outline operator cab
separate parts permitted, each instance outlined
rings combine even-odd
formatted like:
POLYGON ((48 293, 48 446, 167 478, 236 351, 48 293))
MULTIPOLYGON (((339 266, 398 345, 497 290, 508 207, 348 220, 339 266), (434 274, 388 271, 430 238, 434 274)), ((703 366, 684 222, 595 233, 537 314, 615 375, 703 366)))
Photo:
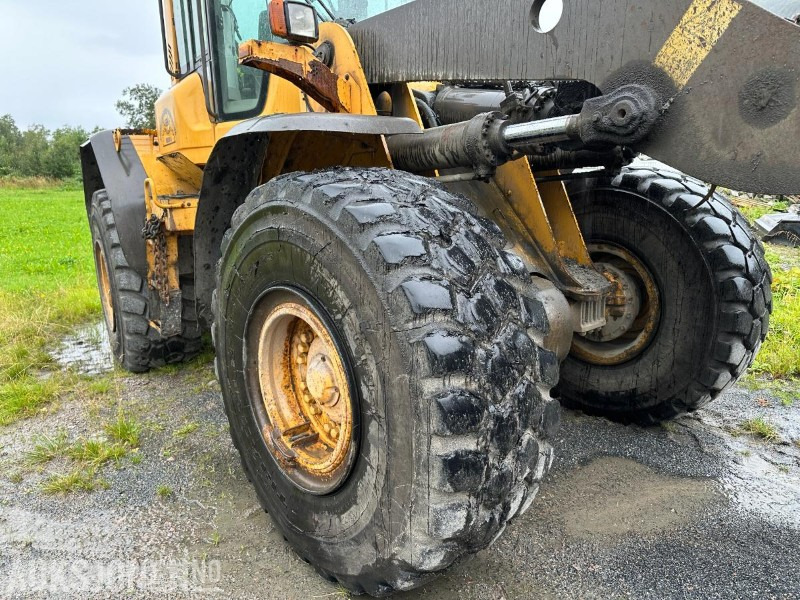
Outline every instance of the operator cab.
POLYGON ((238 65, 238 50, 240 42, 250 39, 277 41, 271 34, 264 0, 162 0, 165 59, 167 69, 176 84, 197 72, 202 79, 209 114, 216 122, 242 120, 261 114, 265 102, 269 75, 265 71, 238 65), (174 29, 168 26, 171 20, 174 24, 174 29))
MULTIPOLYGON (((165 65, 176 86, 191 75, 198 74, 202 80, 207 110, 211 120, 218 123, 243 120, 263 114, 267 98, 269 74, 264 71, 239 64, 239 44, 250 39, 283 43, 289 43, 272 34, 267 0, 160 0, 165 65)), ((351 19, 362 20, 407 3, 412 0, 311 0, 307 3, 314 8, 320 20, 351 19)))

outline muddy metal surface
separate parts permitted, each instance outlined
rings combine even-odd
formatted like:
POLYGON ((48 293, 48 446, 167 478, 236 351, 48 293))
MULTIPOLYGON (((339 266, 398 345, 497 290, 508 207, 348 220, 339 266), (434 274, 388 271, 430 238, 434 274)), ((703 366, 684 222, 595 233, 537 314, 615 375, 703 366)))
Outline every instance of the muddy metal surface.
MULTIPOLYGON (((115 379, 113 391, 101 399, 66 401, 43 416, 0 430, 0 546, 0 598, 52 597, 115 598, 209 597, 299 599, 348 597, 343 591, 325 581, 293 554, 257 501, 229 441, 220 395, 209 364, 169 372, 115 379), (57 462, 43 469, 25 467, 24 457, 37 435, 63 430, 72 438, 96 436, 119 409, 137 417, 143 426, 138 465, 129 459, 103 471, 109 489, 63 497, 44 495, 38 488, 48 473, 61 468, 57 462), (172 492, 162 499, 156 492, 166 485, 172 492)), ((533 507, 492 547, 420 591, 396 596, 403 599, 620 598, 794 598, 800 595, 800 400, 789 407, 765 393, 734 389, 711 408, 663 427, 646 429, 623 426, 565 411, 554 470, 533 507), (782 440, 772 444, 732 433, 743 420, 761 415, 777 426, 782 440)))

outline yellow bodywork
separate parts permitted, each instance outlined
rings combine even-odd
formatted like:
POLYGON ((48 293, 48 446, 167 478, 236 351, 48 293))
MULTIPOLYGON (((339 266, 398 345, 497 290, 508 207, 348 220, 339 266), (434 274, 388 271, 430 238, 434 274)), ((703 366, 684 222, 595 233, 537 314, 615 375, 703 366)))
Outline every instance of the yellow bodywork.
MULTIPOLYGON (((160 237, 146 241, 150 283, 166 301, 179 287, 178 260, 178 237, 194 231, 204 167, 218 141, 240 122, 215 122, 210 115, 201 76, 195 72, 179 80, 156 103, 157 131, 130 136, 148 176, 144 189, 148 216, 162 222, 160 237)), ((325 79, 326 89, 315 93, 308 81, 312 74, 318 74, 320 64, 309 47, 251 40, 240 45, 240 63, 271 72, 262 116, 332 110, 364 115, 376 115, 376 103, 372 96, 357 52, 347 31, 337 23, 320 23, 320 44, 330 42, 335 49, 335 61, 325 79)), ((542 262, 530 248, 535 247, 559 260, 564 257, 586 265, 592 264, 562 183, 537 185, 526 158, 522 158, 498 169, 492 188, 497 202, 486 209, 490 212, 505 212, 496 218, 511 239, 522 240, 517 249, 533 263, 542 262)), ((286 132, 272 135, 269 153, 262 168, 261 183, 289 171, 306 171, 333 166, 392 167, 391 160, 383 138, 376 144, 376 137, 322 132, 286 132)), ((394 115, 410 118, 423 125, 410 85, 398 84, 385 93, 394 115)), ((435 89, 436 83, 412 84, 418 89, 435 89)), ((170 64, 176 65, 177 57, 169 49, 170 64)), ((174 37, 168 26, 168 49, 174 37)))

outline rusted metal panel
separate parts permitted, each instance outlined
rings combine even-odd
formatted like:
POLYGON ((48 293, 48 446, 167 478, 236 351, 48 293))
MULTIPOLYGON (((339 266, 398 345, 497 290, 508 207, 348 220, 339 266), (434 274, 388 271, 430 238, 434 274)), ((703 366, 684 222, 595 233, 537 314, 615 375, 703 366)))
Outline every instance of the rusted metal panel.
POLYGON ((350 89, 346 82, 324 64, 315 58, 313 52, 304 46, 290 46, 273 42, 251 40, 242 44, 239 51, 240 64, 263 70, 283 78, 294 84, 330 112, 350 112, 350 89))
POLYGON ((373 83, 431 80, 587 80, 606 93, 630 83, 646 84, 659 94, 664 106, 660 126, 636 149, 706 181, 745 191, 788 194, 800 192, 800 150, 797 133, 800 129, 800 28, 746 0, 564 0, 564 17, 551 33, 538 33, 531 23, 532 0, 498 0, 488 5, 484 0, 418 0, 355 25, 349 30, 361 55, 368 80, 373 83))

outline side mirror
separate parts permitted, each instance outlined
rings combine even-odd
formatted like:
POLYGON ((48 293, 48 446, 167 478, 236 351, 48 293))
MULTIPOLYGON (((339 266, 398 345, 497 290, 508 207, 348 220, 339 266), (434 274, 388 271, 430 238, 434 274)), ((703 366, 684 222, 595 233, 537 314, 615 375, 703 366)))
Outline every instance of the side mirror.
POLYGON ((271 30, 275 36, 294 42, 311 43, 318 41, 319 37, 319 25, 318 16, 314 8, 302 0, 270 0, 269 7, 269 15, 271 30))

